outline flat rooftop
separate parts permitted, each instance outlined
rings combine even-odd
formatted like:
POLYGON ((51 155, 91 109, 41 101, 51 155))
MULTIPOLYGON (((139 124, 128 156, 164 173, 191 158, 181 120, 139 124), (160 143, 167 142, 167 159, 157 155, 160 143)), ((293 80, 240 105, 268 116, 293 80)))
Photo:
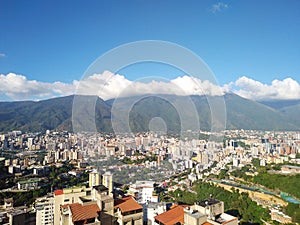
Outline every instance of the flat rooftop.
POLYGON ((211 198, 201 201, 199 201, 195 204, 202 206, 202 207, 206 207, 207 205, 211 206, 209 205, 214 205, 220 203, 220 201, 212 198, 211 198))

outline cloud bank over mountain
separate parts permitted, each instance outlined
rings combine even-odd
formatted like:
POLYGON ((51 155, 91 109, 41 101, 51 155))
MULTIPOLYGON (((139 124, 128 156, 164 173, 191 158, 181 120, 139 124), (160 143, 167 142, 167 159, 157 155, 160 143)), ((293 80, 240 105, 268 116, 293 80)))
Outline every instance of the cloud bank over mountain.
POLYGON ((96 95, 105 100, 114 98, 148 94, 172 94, 185 96, 188 95, 204 95, 219 96, 229 92, 232 92, 246 98, 254 100, 300 99, 300 84, 291 78, 287 78, 281 81, 276 79, 270 84, 265 84, 247 77, 243 76, 234 82, 220 86, 212 83, 206 80, 203 81, 198 78, 187 76, 186 75, 172 80, 162 79, 157 80, 152 77, 144 77, 135 81, 131 81, 127 79, 122 75, 112 73, 107 70, 101 74, 95 74, 79 81, 75 79, 71 84, 67 83, 57 82, 50 83, 33 80, 29 80, 23 75, 19 75, 14 73, 0 74, 0 100, 38 100, 60 96, 65 96, 73 94, 96 95))
POLYGON ((291 78, 287 78, 281 81, 279 80, 273 80, 270 85, 264 84, 244 76, 239 78, 236 82, 230 84, 231 89, 234 93, 246 98, 254 100, 277 100, 300 99, 300 84, 296 81, 291 78))
POLYGON ((74 93, 74 84, 68 84, 60 82, 49 83, 36 81, 37 80, 28 80, 25 76, 12 73, 6 75, 0 74, 0 94, 12 100, 31 100, 44 99, 58 96, 69 95, 74 93))

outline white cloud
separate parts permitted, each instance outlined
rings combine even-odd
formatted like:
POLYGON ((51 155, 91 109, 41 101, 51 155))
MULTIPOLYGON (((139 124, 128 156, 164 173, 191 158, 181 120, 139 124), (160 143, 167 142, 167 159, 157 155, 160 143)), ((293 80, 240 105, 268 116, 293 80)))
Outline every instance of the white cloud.
POLYGON ((32 99, 36 100, 54 97, 74 94, 97 95, 105 100, 114 98, 150 94, 165 94, 188 95, 220 95, 224 94, 224 90, 218 86, 213 84, 208 81, 201 81, 200 79, 187 76, 179 77, 175 79, 162 81, 152 80, 149 82, 144 82, 150 78, 148 77, 135 81, 130 81, 123 76, 118 74, 114 74, 108 71, 106 71, 101 74, 95 74, 80 81, 74 80, 72 84, 68 84, 60 82, 49 83, 36 81, 37 80, 28 80, 25 76, 12 73, 5 75, 0 75, 0 93, 1 93, 13 100, 23 100, 32 99))
POLYGON ((273 80, 270 85, 264 84, 258 81, 242 76, 235 82, 230 85, 231 90, 235 93, 243 97, 255 100, 263 100, 280 99, 284 100, 285 99, 300 99, 300 84, 296 81, 291 78, 287 78, 281 81, 279 80, 273 80))
POLYGON ((0 53, 0 58, 2 58, 6 57, 6 54, 2 53, 0 53))
POLYGON ((220 11, 224 10, 228 8, 228 5, 224 3, 220 2, 216 3, 211 6, 211 10, 213 13, 222 12, 220 11))
POLYGON ((77 87, 76 93, 78 94, 93 95, 97 95, 104 99, 109 99, 118 97, 118 96, 122 90, 123 90, 127 87, 132 84, 132 82, 126 79, 124 76, 116 74, 116 75, 108 71, 106 71, 101 74, 95 74, 84 79, 80 81, 76 81, 75 83, 77 87))
POLYGON ((35 80, 27 80, 26 76, 10 73, 6 75, 0 74, 0 93, 2 93, 12 100, 35 100, 48 98, 61 95, 66 95, 70 94, 74 92, 74 85, 66 84, 60 82, 48 83, 43 82, 39 82, 35 80))
POLYGON ((199 79, 187 76, 179 77, 173 80, 165 81, 161 81, 153 80, 149 82, 142 82, 145 80, 150 80, 147 77, 141 80, 135 81, 131 81, 127 80, 124 76, 116 74, 116 76, 110 72, 106 71, 101 74, 95 74, 80 81, 80 84, 78 81, 78 88, 77 93, 82 94, 90 94, 97 95, 104 99, 104 100, 113 98, 133 96, 147 94, 165 94, 188 95, 223 95, 224 93, 223 89, 216 85, 215 85, 208 81, 202 81, 199 79))
POLYGON ((105 100, 114 98, 148 94, 163 94, 188 95, 204 95, 219 96, 230 91, 248 99, 258 100, 279 99, 300 99, 300 84, 291 78, 287 78, 283 80, 274 80, 270 85, 259 82, 244 76, 235 81, 221 87, 208 81, 203 81, 197 78, 188 76, 184 76, 171 80, 152 80, 148 77, 134 81, 130 81, 123 76, 118 74, 114 74, 108 71, 106 71, 101 74, 95 74, 80 81, 75 80, 70 84, 59 82, 50 83, 33 80, 28 80, 25 76, 12 73, 6 75, 0 74, 0 96, 5 96, 13 100, 37 100, 60 96, 64 96, 73 94, 96 95, 105 100))

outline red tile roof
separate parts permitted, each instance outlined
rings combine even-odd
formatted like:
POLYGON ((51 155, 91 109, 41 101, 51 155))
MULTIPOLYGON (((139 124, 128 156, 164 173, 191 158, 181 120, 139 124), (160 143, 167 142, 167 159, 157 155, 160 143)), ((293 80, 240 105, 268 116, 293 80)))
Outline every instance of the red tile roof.
POLYGON ((144 208, 134 200, 132 196, 128 196, 130 197, 125 197, 121 199, 116 200, 114 208, 118 208, 120 209, 122 213, 137 210, 144 208))
POLYGON ((83 205, 79 203, 74 203, 72 204, 63 205, 60 207, 64 208, 67 206, 69 206, 72 214, 72 220, 73 222, 85 220, 95 218, 99 216, 100 209, 96 203, 87 205, 83 205))
POLYGON ((63 190, 56 190, 54 191, 54 195, 58 196, 56 195, 62 195, 64 193, 63 190))
POLYGON ((173 225, 179 222, 179 223, 183 224, 184 222, 184 207, 182 206, 176 205, 168 211, 165 212, 154 217, 155 219, 156 220, 165 225, 173 225))

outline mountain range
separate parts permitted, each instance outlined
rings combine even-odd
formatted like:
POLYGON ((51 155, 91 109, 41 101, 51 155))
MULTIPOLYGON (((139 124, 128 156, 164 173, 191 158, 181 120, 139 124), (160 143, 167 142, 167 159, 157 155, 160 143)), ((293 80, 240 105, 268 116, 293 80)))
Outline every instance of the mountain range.
POLYGON ((243 98, 235 94, 226 94, 222 97, 202 96, 150 95, 113 99, 105 101, 96 96, 80 96, 76 95, 55 98, 39 101, 0 102, 0 132, 4 132, 13 130, 32 131, 32 132, 50 130, 84 130, 94 123, 95 129, 102 132, 110 132, 114 131, 123 132, 131 131, 136 132, 140 132, 147 131, 152 128, 157 129, 163 128, 170 133, 177 133, 181 130, 211 130, 211 126, 215 129, 242 129, 265 130, 300 130, 300 120, 299 116, 300 108, 300 100, 295 100, 265 101, 259 102, 243 98))

